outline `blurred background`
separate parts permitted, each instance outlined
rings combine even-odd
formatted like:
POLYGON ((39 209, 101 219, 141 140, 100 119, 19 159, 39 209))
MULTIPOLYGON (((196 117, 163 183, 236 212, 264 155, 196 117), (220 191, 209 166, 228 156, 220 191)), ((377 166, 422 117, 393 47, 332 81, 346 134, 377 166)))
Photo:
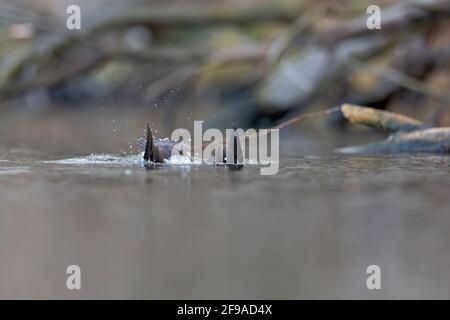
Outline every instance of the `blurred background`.
POLYGON ((0 0, 0 298, 207 298, 211 299, 304 298, 450 298, 449 214, 450 160, 447 156, 347 156, 333 154, 333 148, 383 139, 383 135, 358 126, 348 126, 339 114, 303 122, 282 132, 280 172, 273 177, 261 177, 257 165, 235 172, 211 166, 178 166, 144 167, 134 143, 150 122, 156 136, 167 137, 175 127, 192 129, 193 120, 205 120, 205 127, 229 128, 233 122, 242 127, 269 127, 302 113, 353 103, 406 114, 438 126, 450 126, 450 0, 170 0, 0 0), (65 286, 67 265, 79 264, 82 274, 82 291, 68 291, 65 286), (366 268, 375 263, 382 269, 382 290, 366 290, 366 268), (81 7, 81 30, 68 30, 66 8, 73 3, 81 7), (381 6, 381 30, 369 30, 366 25, 368 5, 381 6))
MULTIPOLYGON (((130 0, 126 1, 2 0, 0 6, 0 108, 2 115, 2 136, 16 136, 24 143, 34 144, 63 145, 70 139, 71 147, 83 152, 82 144, 100 139, 97 151, 115 151, 128 149, 129 144, 123 141, 141 133, 146 121, 150 121, 163 136, 175 128, 191 125, 192 119, 205 120, 207 126, 223 128, 235 123, 243 127, 269 127, 297 113, 328 108, 346 102, 402 112, 437 125, 448 125, 450 39, 449 2, 441 0, 409 1, 382 0, 375 3, 383 8, 381 30, 368 30, 366 8, 374 1, 225 0, 159 1, 130 0), (81 7, 81 30, 68 30, 66 9, 72 3, 81 7), (120 135, 120 142, 110 133, 119 131, 126 126, 129 136, 120 135), (98 127, 100 132, 84 136, 83 127, 98 127), (22 118, 28 119, 24 131, 22 118), (37 132, 30 136, 23 131, 37 132)), ((341 126, 342 121, 338 116, 327 120, 327 125, 341 126)))

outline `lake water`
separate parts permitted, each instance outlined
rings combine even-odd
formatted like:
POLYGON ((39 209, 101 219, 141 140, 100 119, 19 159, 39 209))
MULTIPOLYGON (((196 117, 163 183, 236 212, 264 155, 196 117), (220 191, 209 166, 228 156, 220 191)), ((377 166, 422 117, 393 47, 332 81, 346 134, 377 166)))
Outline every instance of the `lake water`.
POLYGON ((315 153, 313 138, 302 141, 289 137, 286 142, 289 152, 283 152, 279 173, 274 176, 260 176, 258 166, 246 166, 242 171, 232 171, 223 167, 188 165, 145 167, 137 155, 97 154, 66 154, 72 146, 61 144, 44 152, 40 149, 14 148, 14 142, 5 142, 0 150, 0 298, 289 298, 450 298, 450 158, 445 156, 346 156, 334 154, 329 145, 315 153), (66 290, 66 267, 73 264, 80 265, 82 274, 81 291, 66 290), (366 268, 373 264, 381 266, 381 290, 368 290, 366 268))

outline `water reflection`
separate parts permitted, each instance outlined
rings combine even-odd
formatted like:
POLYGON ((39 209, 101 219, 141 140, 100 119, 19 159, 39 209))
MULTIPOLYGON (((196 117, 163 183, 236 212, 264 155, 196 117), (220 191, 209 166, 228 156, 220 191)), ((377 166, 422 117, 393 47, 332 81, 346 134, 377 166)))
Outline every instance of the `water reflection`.
POLYGON ((31 161, 23 156, 0 163, 0 297, 171 298, 377 298, 450 297, 450 257, 448 253, 450 225, 448 191, 450 187, 449 157, 406 156, 390 157, 344 156, 331 154, 326 155, 282 157, 279 174, 272 176, 260 176, 259 166, 246 166, 237 172, 224 167, 196 165, 151 165, 142 163, 139 156, 90 156, 91 162, 78 161, 31 161), (84 275, 83 290, 75 293, 65 290, 65 268, 72 263, 80 264, 84 275), (383 277, 381 292, 369 292, 365 287, 365 268, 371 264, 381 265, 383 277))

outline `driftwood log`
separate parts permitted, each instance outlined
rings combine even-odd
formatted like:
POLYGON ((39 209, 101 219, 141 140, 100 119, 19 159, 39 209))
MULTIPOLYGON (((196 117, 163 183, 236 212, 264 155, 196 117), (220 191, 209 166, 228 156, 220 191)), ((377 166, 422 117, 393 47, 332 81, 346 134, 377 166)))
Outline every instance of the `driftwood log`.
POLYGON ((364 125, 377 129, 390 132, 409 131, 419 130, 428 127, 428 126, 420 121, 401 114, 394 113, 371 108, 347 104, 341 105, 341 110, 345 118, 347 119, 352 123, 364 125))
POLYGON ((369 153, 433 153, 446 154, 450 153, 450 127, 427 128, 427 125, 419 121, 406 116, 389 112, 358 106, 345 104, 341 107, 342 115, 352 123, 364 125, 393 133, 389 138, 383 141, 364 145, 346 147, 336 150, 337 152, 350 154, 369 153))

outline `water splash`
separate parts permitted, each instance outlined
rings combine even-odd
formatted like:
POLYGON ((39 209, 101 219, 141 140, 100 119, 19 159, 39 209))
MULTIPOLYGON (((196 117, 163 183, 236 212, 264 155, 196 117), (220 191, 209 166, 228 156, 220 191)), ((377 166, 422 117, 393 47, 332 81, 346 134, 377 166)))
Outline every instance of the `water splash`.
POLYGON ((165 164, 174 165, 198 165, 202 164, 202 161, 198 158, 190 159, 192 158, 188 156, 174 155, 168 159, 164 160, 165 164))
MULTIPOLYGON (((127 166, 129 165, 144 164, 143 153, 135 155, 124 155, 102 154, 92 154, 87 156, 70 158, 66 159, 43 161, 44 163, 48 163, 66 165, 106 165, 110 164, 115 165, 123 165, 127 166)), ((196 165, 201 164, 200 159, 191 160, 190 157, 184 156, 174 156, 169 159, 165 160, 165 164, 172 165, 196 165)))
MULTIPOLYGON (((126 166, 146 163, 143 161, 143 153, 135 155, 124 155, 102 154, 93 154, 83 157, 77 157, 57 160, 43 161, 43 163, 48 163, 66 165, 121 165, 126 166)), ((173 155, 170 159, 163 160, 165 164, 173 166, 182 165, 180 166, 193 165, 199 165, 203 164, 208 165, 214 165, 215 163, 207 161, 202 161, 199 157, 194 157, 192 160, 190 156, 173 155)), ((245 165, 268 165, 270 161, 263 161, 261 162, 245 160, 245 165)))
POLYGON ((30 172, 29 167, 15 167, 13 168, 0 168, 0 176, 3 175, 17 175, 21 174, 28 173, 30 172))
POLYGON ((58 160, 44 161, 44 163, 48 163, 68 165, 93 165, 102 164, 128 165, 139 164, 143 162, 141 155, 122 155, 100 154, 93 154, 83 157, 78 157, 58 160))

